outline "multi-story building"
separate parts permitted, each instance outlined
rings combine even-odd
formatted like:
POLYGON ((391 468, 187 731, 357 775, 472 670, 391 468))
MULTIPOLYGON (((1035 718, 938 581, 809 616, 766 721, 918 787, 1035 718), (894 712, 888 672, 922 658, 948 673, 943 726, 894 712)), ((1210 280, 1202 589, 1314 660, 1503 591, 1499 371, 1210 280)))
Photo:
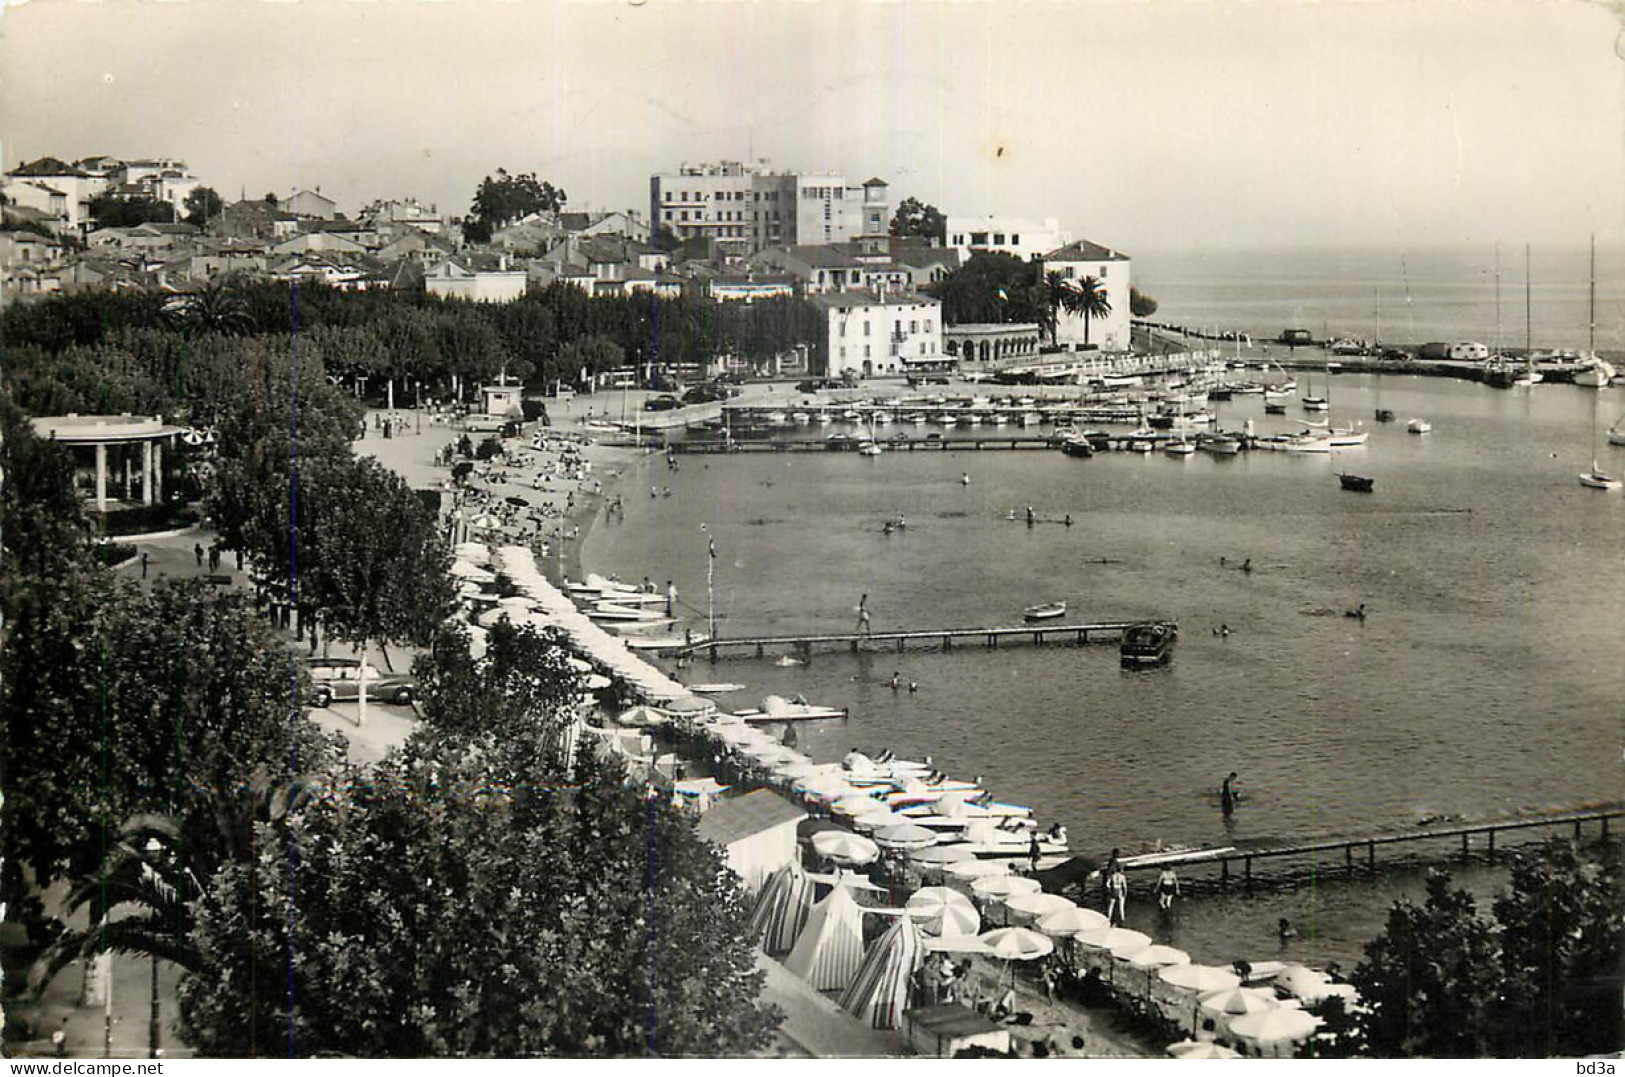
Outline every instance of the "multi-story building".
POLYGON ((849 371, 860 377, 907 374, 911 370, 941 365, 946 358, 942 342, 941 304, 938 300, 909 292, 896 293, 859 291, 842 291, 813 297, 824 318, 825 332, 819 342, 814 369, 828 377, 841 377, 849 371))
POLYGON ((651 229, 668 229, 677 240, 708 239, 725 255, 741 255, 770 246, 843 242, 867 234, 884 234, 890 216, 886 182, 874 178, 859 186, 849 186, 841 173, 772 172, 766 161, 751 163, 726 161, 712 164, 683 165, 677 173, 656 173, 650 180, 651 229))
POLYGON ((1068 244, 1072 236, 1060 230, 1058 218, 1046 218, 1041 221, 1012 217, 978 216, 948 216, 945 222, 946 246, 960 251, 963 258, 968 259, 971 254, 982 252, 999 252, 1011 254, 1025 261, 1068 244))
POLYGON ((1089 345, 1104 351, 1130 351, 1130 312, 1131 260, 1124 254, 1086 240, 1080 240, 1041 255, 1039 270, 1040 280, 1052 271, 1061 273, 1063 278, 1073 281, 1091 277, 1098 281, 1110 307, 1109 313, 1088 318, 1062 310, 1057 312, 1057 342, 1069 346, 1089 345))
POLYGON ((8 201, 46 211, 60 218, 59 230, 64 233, 81 233, 88 227, 90 220, 90 202, 109 186, 109 176, 104 173, 92 173, 53 157, 44 157, 23 165, 7 173, 3 190, 8 201))

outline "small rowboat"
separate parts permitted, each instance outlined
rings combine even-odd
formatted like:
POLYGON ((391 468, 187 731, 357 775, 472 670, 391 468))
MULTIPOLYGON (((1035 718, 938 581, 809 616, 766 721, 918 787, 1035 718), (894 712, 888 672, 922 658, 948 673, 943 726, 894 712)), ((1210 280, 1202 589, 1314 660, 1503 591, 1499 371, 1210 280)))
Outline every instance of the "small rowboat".
POLYGON ((1065 602, 1054 602, 1027 607, 1024 611, 1025 620, 1031 622, 1059 618, 1066 613, 1067 607, 1065 602))
POLYGON ((1338 477, 1342 489, 1357 492, 1372 492, 1374 485, 1374 479, 1346 473, 1338 473, 1338 477))
POLYGON ((743 690, 747 685, 733 683, 719 682, 717 683, 691 684, 687 686, 690 692, 705 695, 718 695, 743 690))

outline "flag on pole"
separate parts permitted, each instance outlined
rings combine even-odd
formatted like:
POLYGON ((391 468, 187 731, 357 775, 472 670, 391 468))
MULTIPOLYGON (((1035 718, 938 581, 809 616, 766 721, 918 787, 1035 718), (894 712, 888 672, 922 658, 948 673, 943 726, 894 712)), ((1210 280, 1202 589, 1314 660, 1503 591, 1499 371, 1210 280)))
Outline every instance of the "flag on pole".
POLYGON ((1002 287, 998 289, 997 294, 1001 300, 1008 300, 1008 296, 1006 290, 1002 287))

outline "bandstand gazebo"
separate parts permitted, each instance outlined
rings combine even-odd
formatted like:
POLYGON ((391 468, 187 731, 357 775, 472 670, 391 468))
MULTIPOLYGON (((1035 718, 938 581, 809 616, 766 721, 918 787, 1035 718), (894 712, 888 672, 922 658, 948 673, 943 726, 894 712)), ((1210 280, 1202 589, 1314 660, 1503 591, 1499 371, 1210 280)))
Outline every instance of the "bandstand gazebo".
POLYGON ((69 447, 76 464, 75 484, 99 514, 122 506, 162 504, 165 473, 164 449, 173 450, 176 438, 185 432, 183 427, 164 423, 161 416, 103 415, 70 414, 63 416, 35 417, 32 421, 37 436, 69 447))

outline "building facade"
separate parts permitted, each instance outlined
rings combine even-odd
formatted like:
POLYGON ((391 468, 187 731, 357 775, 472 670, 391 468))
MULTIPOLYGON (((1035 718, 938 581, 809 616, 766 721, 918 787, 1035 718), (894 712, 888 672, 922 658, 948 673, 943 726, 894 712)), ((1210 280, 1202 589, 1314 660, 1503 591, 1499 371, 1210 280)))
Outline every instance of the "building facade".
POLYGON ((849 372, 858 377, 906 375, 911 369, 941 365, 946 358, 943 345, 940 301, 913 293, 883 293, 863 291, 843 291, 816 296, 814 300, 823 316, 825 328, 815 362, 816 370, 827 377, 842 377, 849 372))
POLYGON ((864 234, 884 234, 889 218, 889 196, 885 182, 874 178, 861 185, 849 186, 841 173, 774 172, 765 160, 753 163, 725 161, 698 165, 683 164, 677 173, 655 173, 650 180, 650 227, 655 232, 666 228, 677 240, 710 239, 721 254, 738 256, 769 246, 844 242, 864 234))
POLYGON ((1086 240, 1080 240, 1042 255, 1039 275, 1041 280, 1050 272, 1058 272, 1068 281, 1078 281, 1091 276, 1098 281, 1110 306, 1110 313, 1086 319, 1080 315, 1057 310, 1057 343, 1075 349, 1089 345, 1104 351, 1125 352, 1130 350, 1130 318, 1131 260, 1125 254, 1086 240))
POLYGON ((958 250, 966 260, 973 253, 1000 252, 1010 254, 1027 261, 1068 244, 1072 237, 1061 230, 1058 218, 1046 218, 1041 221, 1012 217, 980 216, 949 216, 945 222, 946 246, 958 250))

